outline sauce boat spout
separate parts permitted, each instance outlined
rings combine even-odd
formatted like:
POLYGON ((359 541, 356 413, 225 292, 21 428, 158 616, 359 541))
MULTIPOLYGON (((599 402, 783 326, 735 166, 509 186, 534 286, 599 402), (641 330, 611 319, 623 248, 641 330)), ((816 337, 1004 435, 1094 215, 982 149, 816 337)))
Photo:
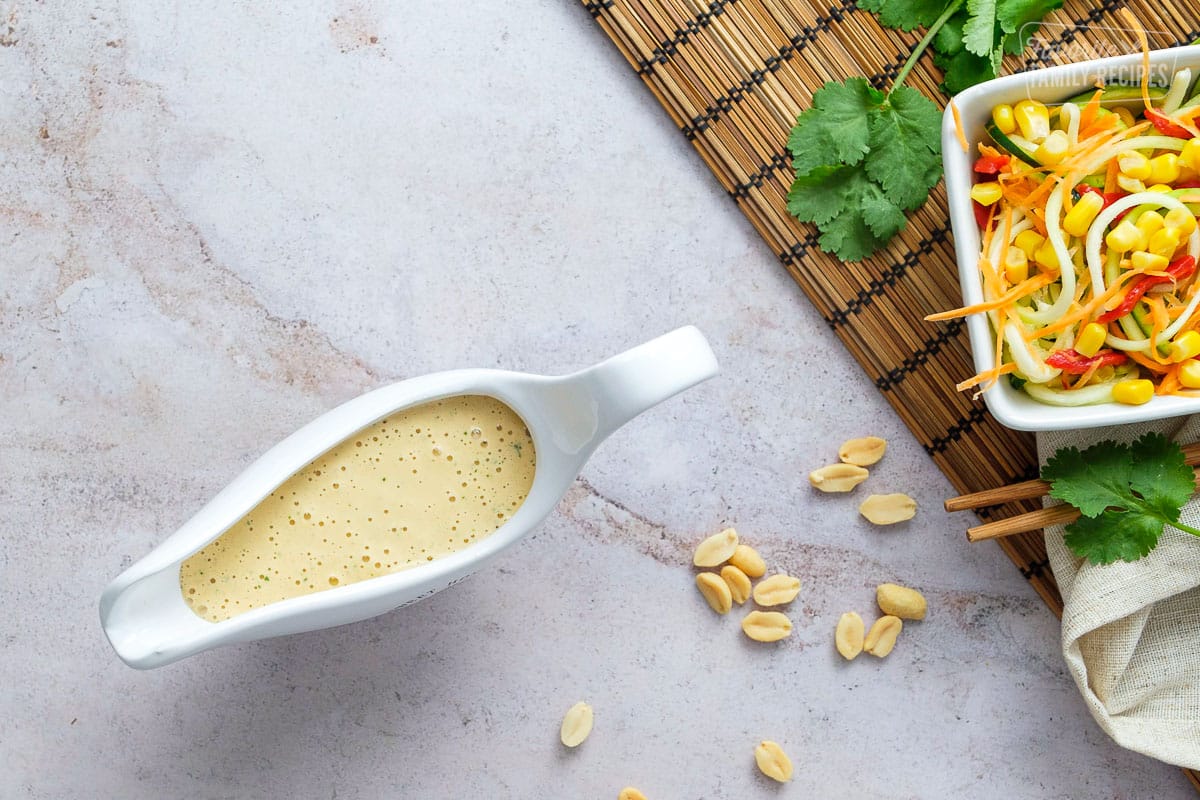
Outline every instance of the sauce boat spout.
POLYGON ((596 402, 599 419, 598 438, 602 439, 633 418, 661 402, 716 375, 718 366, 715 356, 703 334, 692 325, 675 330, 572 375, 567 379, 584 385, 596 402))

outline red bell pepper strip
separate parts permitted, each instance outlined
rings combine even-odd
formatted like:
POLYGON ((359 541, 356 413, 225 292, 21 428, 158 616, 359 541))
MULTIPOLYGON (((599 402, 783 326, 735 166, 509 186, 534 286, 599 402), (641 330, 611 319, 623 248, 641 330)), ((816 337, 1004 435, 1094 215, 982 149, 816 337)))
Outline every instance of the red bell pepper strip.
POLYGON ((1150 288, 1161 283, 1172 282, 1176 283, 1187 278, 1196 270, 1196 260, 1189 255, 1180 258, 1170 264, 1165 271, 1167 275, 1147 275, 1137 281, 1126 294, 1118 306, 1098 317, 1096 321, 1101 324, 1106 324, 1131 312, 1135 305, 1150 288))
POLYGON ((976 201, 972 201, 974 214, 978 227, 982 230, 987 230, 990 219, 990 213, 989 209, 976 201))
POLYGON ((1162 135, 1178 138, 1188 139, 1192 139, 1192 133, 1186 129, 1172 121, 1165 115, 1161 112, 1155 109, 1146 109, 1144 115, 1162 135))
POLYGON ((1092 357, 1083 356, 1073 349, 1066 349, 1051 353, 1044 361, 1047 365, 1061 370, 1069 374, 1082 375, 1093 367, 1114 366, 1124 363, 1128 359, 1127 354, 1113 350, 1102 350, 1092 357))
POLYGON ((1007 155, 986 155, 979 158, 974 165, 974 171, 979 174, 992 175, 998 174, 1002 169, 1010 163, 1011 158, 1007 155))

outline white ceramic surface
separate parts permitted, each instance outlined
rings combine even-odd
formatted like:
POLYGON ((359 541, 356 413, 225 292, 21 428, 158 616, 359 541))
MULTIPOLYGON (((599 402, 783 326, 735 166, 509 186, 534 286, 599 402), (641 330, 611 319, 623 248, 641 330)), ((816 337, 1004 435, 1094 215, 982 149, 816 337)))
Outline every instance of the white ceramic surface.
MULTIPOLYGON (((1136 53, 1006 76, 967 89, 954 97, 968 142, 972 143, 971 151, 964 154, 958 139, 951 110, 947 108, 943 118, 942 141, 946 185, 964 305, 983 301, 982 285, 978 267, 980 236, 969 193, 973 182, 972 165, 977 154, 973 144, 987 139, 984 129, 993 108, 997 103, 1012 103, 1028 98, 1052 104, 1087 90, 1100 78, 1128 82, 1141 79, 1142 55, 1136 53)), ((1156 397, 1146 404, 1134 406, 1111 403, 1069 408, 1042 404, 1002 380, 983 394, 988 409, 1002 425, 1021 430, 1066 430, 1136 422, 1200 412, 1200 399, 1170 396, 1156 397)), ((995 367, 994 334, 985 314, 975 314, 966 319, 975 369, 980 372, 995 367)), ((1151 73, 1158 83, 1168 79, 1176 70, 1188 67, 1200 72, 1200 45, 1151 52, 1151 73)))
POLYGON ((425 598, 465 578, 527 534, 552 511, 596 447, 619 427, 649 408, 717 374, 716 359, 699 329, 686 326, 578 372, 555 378, 494 370, 459 370, 422 376, 374 390, 325 413, 266 452, 156 549, 121 574, 105 589, 100 601, 101 626, 119 656, 129 665, 144 669, 158 667, 220 645, 321 629, 365 619, 425 598), (439 399, 470 394, 486 395, 501 400, 524 420, 534 443, 536 456, 535 479, 524 502, 508 522, 474 545, 421 566, 264 606, 216 623, 199 618, 185 603, 178 580, 181 563, 227 530, 283 482, 326 451, 389 414, 439 399))

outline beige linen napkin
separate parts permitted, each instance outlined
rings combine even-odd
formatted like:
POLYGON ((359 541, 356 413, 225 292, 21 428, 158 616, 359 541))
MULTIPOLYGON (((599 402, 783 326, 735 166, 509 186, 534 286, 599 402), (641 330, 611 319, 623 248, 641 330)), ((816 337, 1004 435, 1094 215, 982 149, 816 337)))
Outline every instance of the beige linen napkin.
MULTIPOLYGON (((1062 647, 1067 666, 1097 723, 1121 746, 1179 766, 1200 770, 1200 539, 1170 528, 1165 529, 1156 549, 1138 562, 1096 566, 1078 558, 1063 544, 1063 526, 1046 529, 1046 545, 1051 566, 1063 598, 1062 647)), ((1041 464, 1063 445, 1082 448, 1106 439, 1129 443, 1148 431, 1157 431, 1184 444, 1200 440, 1200 417, 1195 417, 1092 430, 1041 433, 1036 437, 1041 464)), ((1195 498, 1182 510, 1181 521, 1200 528, 1200 499, 1195 498)))

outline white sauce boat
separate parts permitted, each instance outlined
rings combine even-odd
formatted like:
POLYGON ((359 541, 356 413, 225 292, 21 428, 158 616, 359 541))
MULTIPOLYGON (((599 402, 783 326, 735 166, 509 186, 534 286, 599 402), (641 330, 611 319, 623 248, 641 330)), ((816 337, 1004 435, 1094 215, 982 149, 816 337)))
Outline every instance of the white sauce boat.
POLYGON ((553 509, 597 446, 620 426, 647 409, 717 374, 717 361, 703 335, 694 327, 683 327, 582 371, 557 377, 484 369, 468 369, 431 374, 379 388, 332 409, 267 451, 164 542, 114 580, 100 596, 100 614, 103 630, 120 658, 133 667, 149 670, 217 646, 319 629, 362 620, 417 601, 464 579, 537 526, 553 509), (535 446, 535 477, 528 495, 512 518, 490 535, 464 549, 413 568, 269 604, 216 623, 202 619, 187 606, 180 587, 180 563, 225 532, 281 484, 321 454, 384 417, 413 406, 458 395, 487 395, 509 405, 526 423, 535 446))

